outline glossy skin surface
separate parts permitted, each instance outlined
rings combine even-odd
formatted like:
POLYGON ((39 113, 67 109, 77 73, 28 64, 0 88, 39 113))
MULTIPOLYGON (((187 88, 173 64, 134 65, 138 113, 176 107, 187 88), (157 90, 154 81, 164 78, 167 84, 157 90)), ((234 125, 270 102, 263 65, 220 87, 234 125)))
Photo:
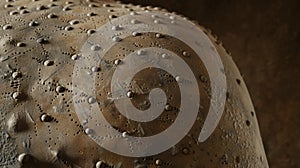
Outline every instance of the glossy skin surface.
MULTIPOLYGON (((125 15, 129 15, 134 11, 156 11, 161 9, 155 8, 145 8, 137 6, 125 5, 113 2, 109 3, 100 1, 94 3, 82 1, 78 2, 62 1, 51 2, 43 0, 34 2, 30 1, 1 2, 1 6, 0 57, 1 78, 0 82, 1 100, 0 114, 1 146, 5 146, 1 151, 1 166, 13 167, 14 165, 28 167, 151 167, 268 167, 253 107, 245 85, 238 71, 231 58, 218 41, 204 28, 200 27, 208 36, 222 60, 227 80, 227 96, 224 113, 218 126, 209 139, 202 143, 197 142, 197 138, 208 111, 209 106, 210 84, 205 67, 194 56, 191 48, 176 38, 164 36, 158 38, 156 33, 143 33, 137 37, 133 35, 119 42, 107 53, 110 65, 117 64, 114 59, 125 57, 132 51, 152 46, 163 48, 167 48, 185 59, 197 77, 200 93, 202 97, 201 108, 204 113, 199 113, 196 122, 191 130, 180 142, 170 149, 162 153, 150 157, 134 158, 117 155, 102 148, 87 135, 90 131, 84 128, 78 119, 74 108, 72 78, 75 61, 80 61, 80 50, 89 37, 93 35, 98 28, 113 19, 125 15), (188 59, 182 50, 192 54, 188 59)), ((112 108, 108 107, 103 111, 114 127, 137 136, 144 136, 158 133, 170 125, 176 117, 176 109, 180 108, 177 84, 166 73, 156 69, 149 70, 136 75, 137 85, 132 85, 131 89, 137 92, 137 86, 143 86, 141 90, 147 92, 154 87, 162 87, 171 98, 170 102, 173 106, 171 115, 163 115, 157 120, 144 127, 143 131, 137 129, 138 123, 129 123, 127 119, 120 115, 111 115, 112 108), (162 73, 163 77, 159 79, 158 72, 162 73), (161 86, 161 81, 168 81, 161 86)), ((143 100, 147 100, 147 95, 142 94, 132 98, 132 103, 139 106, 143 100)), ((97 101, 107 98, 102 96, 109 93, 104 88, 97 87, 98 94, 97 101)), ((101 86, 101 82, 109 82, 110 77, 104 78, 100 76, 97 83, 101 86)), ((101 76, 101 71, 94 68, 92 71, 101 76)), ((146 104, 138 108, 147 108, 146 104)))

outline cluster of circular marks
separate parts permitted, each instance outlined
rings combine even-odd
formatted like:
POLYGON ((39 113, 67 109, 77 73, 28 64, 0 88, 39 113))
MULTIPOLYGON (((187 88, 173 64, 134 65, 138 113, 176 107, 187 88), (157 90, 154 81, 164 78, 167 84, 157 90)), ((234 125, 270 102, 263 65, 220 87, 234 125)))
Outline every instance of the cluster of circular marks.
MULTIPOLYGON (((256 157, 247 153, 256 149, 250 145, 252 131, 257 126, 255 118, 244 117, 244 113, 236 117, 244 102, 244 99, 237 99, 240 93, 232 91, 226 95, 232 106, 228 113, 230 117, 225 123, 231 124, 234 129, 239 130, 238 134, 232 133, 231 127, 223 123, 220 136, 219 128, 213 133, 213 141, 198 143, 198 137, 211 103, 219 103, 215 99, 211 99, 213 84, 211 80, 214 75, 209 74, 205 61, 200 56, 210 53, 211 58, 218 58, 214 46, 220 51, 224 49, 218 46, 219 40, 212 44, 199 28, 183 18, 173 14, 157 12, 162 10, 158 8, 135 6, 129 4, 107 3, 103 1, 29 0, 7 0, 0 2, 0 114, 1 149, 0 167, 15 167, 19 164, 28 164, 28 167, 129 167, 201 167, 202 161, 207 161, 228 166, 233 159, 238 166, 256 157), (92 141, 97 131, 93 126, 103 126, 108 129, 115 128, 118 137, 112 137, 108 134, 103 135, 104 140, 139 138, 160 135, 178 121, 185 121, 179 117, 183 113, 180 109, 182 98, 181 94, 189 94, 189 88, 186 93, 181 93, 183 86, 197 85, 201 100, 198 104, 200 111, 193 127, 181 142, 173 146, 169 150, 154 156, 135 158, 126 157, 109 152, 92 141), (81 74, 87 75, 87 79, 83 77, 79 81, 94 87, 95 94, 80 94, 73 98, 81 88, 72 83, 72 77, 81 74), (131 103, 129 107, 135 112, 140 112, 147 115, 135 118, 134 113, 120 110, 115 105, 117 101, 124 103, 131 103), (78 120, 73 103, 79 106, 86 103, 86 107, 93 107, 90 114, 88 108, 83 108, 88 116, 81 117, 82 125, 78 120), (190 69, 190 74, 181 73, 171 74, 179 70, 183 70, 182 66, 174 67, 180 63, 188 65, 190 69), (129 62, 132 67, 139 68, 138 63, 145 63, 146 68, 135 74, 130 71, 129 62), (230 152, 233 147, 232 143, 239 147, 241 155, 236 156, 230 152), (103 115, 102 118, 108 121, 102 125, 96 118, 101 111, 103 115), (182 38, 175 32, 183 33, 189 31, 186 38, 182 38), (210 44, 201 47, 202 37, 210 44), (183 39, 188 38, 194 40, 191 44, 183 39), (89 52, 80 52, 81 47, 87 41, 83 49, 89 52), (193 78, 197 80, 196 84, 187 79, 193 78), (242 105, 235 107, 238 101, 242 101, 242 105), (77 67, 73 73, 73 67, 76 62, 77 67), (131 80, 124 76, 131 74, 131 80), (125 83, 119 82, 118 78, 122 79, 125 83), (178 25, 184 29, 177 30, 178 25), (94 108, 97 104, 100 110, 94 108), (221 146, 222 150, 215 150, 221 146), (200 53, 197 49, 203 48, 200 53), (160 96, 164 99, 155 99, 160 96), (91 79, 92 83, 87 82, 91 79)), ((230 61, 227 72, 241 89, 245 89, 242 79, 238 73, 233 74, 229 73, 235 66, 230 61)), ((215 122, 207 122, 213 128, 218 118, 214 117, 215 122)), ((228 55, 223 53, 221 58, 227 60, 228 55)), ((203 130, 204 135, 209 135, 209 131, 203 130)), ((182 123, 182 126, 191 124, 182 123)))
MULTIPOLYGON (((1 15, 0 20, 0 66, 1 70, 0 74, 1 110, 0 112, 1 130, 7 128, 14 138, 20 138, 21 153, 22 152, 31 150, 32 144, 39 147, 45 153, 39 153, 34 150, 31 156, 40 157, 48 155, 52 150, 57 151, 61 151, 63 144, 61 140, 72 141, 74 137, 78 137, 83 132, 72 107, 71 91, 72 93, 71 78, 73 61, 79 58, 78 47, 86 40, 73 40, 76 38, 81 39, 85 39, 90 35, 94 33, 97 26, 109 21, 111 14, 118 15, 128 12, 129 8, 124 8, 119 4, 113 4, 120 9, 108 12, 108 8, 112 8, 112 5, 94 5, 90 5, 92 2, 76 2, 40 0, 38 1, 0 1, 0 11, 1 15), (28 136, 23 136, 23 132, 28 132, 28 136), (19 125, 24 126, 25 129, 19 129, 19 125), (69 127, 61 126, 61 122, 69 127)), ((5 162, 2 166, 14 164, 17 159, 11 155, 6 155, 2 154, 0 160, 6 161, 6 156, 11 156, 11 162, 5 162)))
MULTIPOLYGON (((199 141, 204 142, 216 127, 220 119, 225 105, 226 81, 223 65, 215 48, 206 35, 194 24, 179 16, 162 12, 155 12, 147 11, 145 12, 131 12, 130 14, 114 19, 100 27, 94 35, 90 37, 81 49, 81 59, 76 62, 72 77, 75 109, 84 128, 88 129, 87 133, 101 146, 110 151, 121 155, 135 157, 141 157, 154 155, 165 151, 178 143, 189 131, 192 127, 197 117, 200 105, 200 97, 197 76, 200 74, 194 74, 190 66, 185 62, 183 58, 192 56, 188 51, 183 51, 178 55, 171 51, 158 46, 151 47, 141 46, 139 50, 133 50, 127 55, 122 55, 118 58, 113 60, 105 55, 118 43, 122 43, 128 36, 137 36, 144 33, 154 33, 156 38, 161 38, 164 36, 168 36, 178 39, 190 47, 192 51, 196 53, 196 58, 188 58, 196 60, 199 59, 203 62, 209 76, 211 87, 211 99, 209 112, 199 137, 199 141), (163 70, 170 74, 174 78, 178 85, 180 92, 180 105, 177 116, 173 123, 165 130, 155 135, 143 137, 138 137, 127 135, 116 129, 107 122, 100 109, 104 108, 109 100, 114 103, 115 109, 128 119, 143 123, 152 121, 158 117, 164 110, 167 105, 167 98, 165 93, 159 87, 150 89, 148 94, 150 107, 145 110, 139 110, 131 103, 132 95, 130 89, 133 79, 137 73, 148 68, 148 69, 155 68, 163 70), (102 71, 101 75, 105 78, 105 83, 101 88, 102 93, 104 87, 110 86, 105 99, 96 103, 96 92, 95 85, 96 73, 88 73, 87 69, 91 69, 98 66, 102 71)), ((143 82, 147 87, 147 83, 151 83, 151 78, 145 78, 143 82)), ((141 86, 131 86, 134 89, 141 86)))

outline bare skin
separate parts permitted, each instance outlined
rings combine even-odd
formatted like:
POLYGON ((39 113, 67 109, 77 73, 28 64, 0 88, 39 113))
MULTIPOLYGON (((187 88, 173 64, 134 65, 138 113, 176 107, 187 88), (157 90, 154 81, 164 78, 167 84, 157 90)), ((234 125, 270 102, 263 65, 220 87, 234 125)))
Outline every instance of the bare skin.
MULTIPOLYGON (((85 129, 79 120, 75 111, 73 97, 72 77, 75 61, 80 58, 80 50, 89 37, 100 27, 113 19, 135 12, 148 10, 153 11, 161 9, 119 4, 111 1, 86 2, 82 1, 71 2, 65 1, 50 2, 45 0, 35 2, 29 1, 1 2, 0 61, 1 74, 0 85, 1 98, 0 113, 1 146, 5 146, 1 151, 1 159, 0 166, 47 167, 180 167, 268 167, 253 106, 245 84, 237 68, 228 53, 209 31, 199 26, 208 36, 221 58, 226 76, 227 90, 225 109, 219 124, 212 134, 206 141, 199 143, 197 139, 210 105, 210 85, 208 73, 203 64, 193 56, 194 52, 190 47, 178 39, 164 35, 159 38, 157 34, 149 33, 143 33, 137 37, 133 35, 123 40, 111 39, 120 42, 107 53, 109 65, 119 64, 115 59, 126 57, 131 51, 153 46, 167 49, 184 57, 190 52, 190 57, 186 61, 192 69, 198 81, 201 97, 200 112, 194 125, 187 135, 177 144, 168 150, 156 155, 142 158, 121 156, 106 150, 100 146, 88 136, 89 130, 85 129)), ((158 74, 163 73, 155 68, 135 75, 137 83, 130 86, 135 95, 132 99, 132 103, 137 107, 147 99, 147 92, 154 87, 161 86, 171 98, 172 109, 167 109, 171 115, 164 114, 157 120, 143 126, 143 132, 137 122, 130 122, 120 114, 112 115, 114 106, 108 106, 102 111, 109 121, 119 130, 137 136, 149 136, 160 132, 169 126, 176 117, 176 109, 180 107, 178 89, 174 79, 166 74, 163 78, 159 78, 158 74), (140 91, 138 86, 143 86, 140 91), (161 85, 165 81, 169 81, 161 85)), ((98 94, 95 101, 105 101, 109 95, 106 89, 101 87, 101 83, 109 82, 111 76, 105 78, 101 77, 101 69, 94 68, 91 70, 99 76, 96 89, 98 94)), ((141 104, 140 109, 148 107, 141 104)), ((95 100, 88 99, 91 103, 95 100)))

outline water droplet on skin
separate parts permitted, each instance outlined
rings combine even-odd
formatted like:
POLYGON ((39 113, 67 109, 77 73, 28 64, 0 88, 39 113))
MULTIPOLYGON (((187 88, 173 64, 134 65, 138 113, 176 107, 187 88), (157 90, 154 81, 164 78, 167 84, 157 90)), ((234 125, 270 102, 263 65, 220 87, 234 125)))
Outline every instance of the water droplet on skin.
POLYGON ((50 15, 49 13, 47 17, 50 19, 57 18, 58 16, 52 13, 50 13, 50 15))
POLYGON ((48 43, 48 40, 45 38, 39 38, 39 40, 38 38, 36 42, 42 44, 44 44, 48 43))
POLYGON ((38 22, 33 20, 33 22, 32 20, 29 24, 30 27, 37 26, 40 24, 38 22))
POLYGON ((27 162, 29 159, 30 155, 26 153, 21 153, 20 155, 19 153, 18 160, 21 164, 22 163, 27 162))
POLYGON ((169 18, 172 20, 176 19, 175 18, 175 16, 170 16, 169 18))
POLYGON ((5 4, 4 8, 5 7, 6 8, 10 8, 14 6, 10 4, 5 4))
POLYGON ((13 29, 12 28, 12 26, 8 24, 3 26, 3 30, 13 29))
POLYGON ((129 13, 131 14, 129 15, 136 15, 137 13, 133 11, 129 13))
POLYGON ((17 45, 17 47, 25 47, 26 45, 26 44, 22 42, 18 42, 17 45))
POLYGON ((159 33, 158 32, 155 36, 157 37, 155 38, 161 38, 163 36, 159 33))
POLYGON ((104 165, 102 161, 98 161, 96 164, 96 168, 101 168, 102 166, 103 165, 104 165))
POLYGON ((115 15, 109 15, 109 19, 113 19, 118 17, 115 15))
POLYGON ((66 26, 64 30, 69 31, 73 30, 74 28, 70 26, 66 26))
POLYGON ((93 133, 93 130, 89 128, 86 128, 85 131, 85 133, 89 135, 93 133))
POLYGON ((14 98, 12 99, 18 100, 20 97, 20 92, 14 92, 12 96, 14 98))
POLYGON ((164 53, 163 55, 162 53, 162 58, 164 59, 168 58, 168 55, 164 53))
POLYGON ((30 13, 28 10, 24 9, 20 11, 20 14, 25 14, 30 13))
POLYGON ((98 51, 102 48, 98 45, 93 45, 91 48, 92 51, 98 51))
POLYGON ((145 52, 144 50, 138 50, 137 53, 138 55, 142 55, 146 53, 145 52))
POLYGON ((65 7, 64 6, 62 10, 64 11, 68 11, 72 9, 68 6, 65 7))
POLYGON ((54 63, 54 61, 48 60, 47 59, 44 63, 44 66, 52 66, 54 63))
POLYGON ((8 14, 11 15, 17 15, 18 13, 18 11, 12 11, 8 14))
POLYGON ((97 14, 93 12, 91 12, 85 15, 91 17, 92 16, 96 16, 97 14))
POLYGON ((151 15, 152 18, 158 18, 158 16, 156 15, 151 15))
POLYGON ((65 91, 65 88, 62 86, 57 86, 56 88, 56 92, 59 93, 61 93, 65 91))
POLYGON ((43 5, 39 6, 36 8, 37 11, 49 9, 45 6, 43 5))
POLYGON ((96 101, 96 99, 92 97, 88 98, 88 103, 91 104, 95 103, 96 101))
POLYGON ((12 74, 12 78, 15 79, 16 79, 22 76, 21 73, 17 72, 13 72, 12 74))
POLYGON ((118 59, 114 61, 114 64, 117 65, 121 64, 122 61, 119 59, 118 59))
POLYGON ((114 36, 112 40, 115 42, 120 42, 122 39, 120 37, 116 36, 115 37, 114 36))
POLYGON ((126 94, 126 95, 128 98, 132 98, 134 95, 135 94, 131 91, 128 91, 126 94))
POLYGON ((77 60, 79 57, 79 55, 77 54, 75 54, 71 56, 72 61, 73 60, 77 60))
POLYGON ((122 135, 123 138, 125 138, 129 135, 128 134, 127 132, 123 132, 122 135))
POLYGON ((141 34, 137 32, 133 32, 132 35, 133 36, 137 36, 141 34))
POLYGON ((87 31, 87 34, 90 35, 96 32, 95 30, 91 29, 87 31))
POLYGON ((100 67, 96 67, 94 65, 91 69, 92 72, 99 72, 101 70, 100 67))
POLYGON ((72 20, 69 22, 71 25, 75 25, 79 23, 79 21, 77 20, 72 20))
POLYGON ((70 1, 66 1, 65 4, 68 5, 68 4, 72 4, 74 3, 70 1))
POLYGON ((135 19, 132 19, 130 22, 133 24, 137 24, 139 22, 135 19))
POLYGON ((161 22, 158 20, 154 20, 155 25, 156 24, 159 24, 161 22))
POLYGON ((183 56, 187 56, 186 57, 190 55, 185 51, 182 52, 183 56))
POLYGON ((163 162, 159 159, 156 159, 155 161, 155 165, 160 166, 162 163, 163 162))
POLYGON ((20 6, 16 8, 19 10, 25 9, 25 7, 24 6, 20 6))
POLYGON ((126 10, 129 12, 134 11, 132 10, 134 9, 130 8, 126 10))
POLYGON ((50 122, 54 119, 52 117, 47 114, 42 114, 40 118, 42 122, 50 122))
POLYGON ((168 111, 172 110, 172 106, 168 104, 166 105, 165 106, 165 110, 168 111))
POLYGON ((110 7, 110 5, 108 4, 104 4, 101 6, 106 7, 110 7))
POLYGON ((97 7, 97 5, 95 4, 89 4, 88 7, 91 8, 97 7))

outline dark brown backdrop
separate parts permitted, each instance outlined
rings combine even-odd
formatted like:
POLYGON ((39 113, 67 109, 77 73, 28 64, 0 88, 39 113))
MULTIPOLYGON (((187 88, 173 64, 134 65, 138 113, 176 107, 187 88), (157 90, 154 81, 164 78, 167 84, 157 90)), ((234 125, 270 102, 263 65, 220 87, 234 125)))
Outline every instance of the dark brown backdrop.
POLYGON ((232 52, 232 55, 242 74, 250 92, 256 111, 270 167, 275 168, 283 168, 287 167, 292 168, 300 167, 300 84, 300 1, 296 0, 253 0, 249 1, 237 0, 122 0, 125 2, 132 2, 136 4, 153 5, 161 6, 171 11, 175 11, 187 16, 191 19, 197 20, 201 25, 211 28, 220 38, 223 42, 225 47, 232 52))

